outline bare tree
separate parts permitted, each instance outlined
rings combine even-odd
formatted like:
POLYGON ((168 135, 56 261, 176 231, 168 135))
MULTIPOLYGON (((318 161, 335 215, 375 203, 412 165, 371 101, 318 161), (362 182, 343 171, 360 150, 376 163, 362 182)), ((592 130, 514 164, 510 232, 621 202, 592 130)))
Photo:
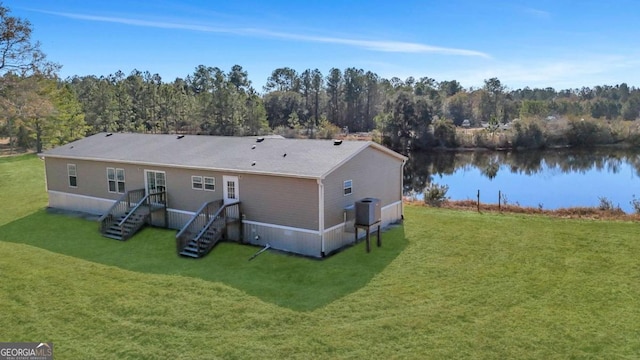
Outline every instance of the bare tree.
POLYGON ((31 37, 32 29, 31 24, 28 20, 11 16, 9 8, 4 7, 0 2, 0 75, 10 72, 15 72, 21 75, 36 73, 40 73, 46 76, 54 75, 60 67, 58 64, 47 62, 45 54, 40 49, 40 42, 31 42, 31 37))

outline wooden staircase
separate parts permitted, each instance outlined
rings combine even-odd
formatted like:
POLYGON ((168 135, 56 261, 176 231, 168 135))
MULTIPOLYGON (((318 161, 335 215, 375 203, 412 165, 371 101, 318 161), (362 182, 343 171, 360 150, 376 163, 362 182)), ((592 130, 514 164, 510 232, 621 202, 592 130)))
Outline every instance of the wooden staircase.
POLYGON ((130 238, 141 228, 148 223, 152 213, 162 210, 166 213, 166 196, 165 192, 159 192, 145 195, 145 189, 138 189, 127 192, 118 200, 114 204, 99 220, 100 224, 100 231, 103 236, 114 239, 124 241, 130 238))
POLYGON ((226 239, 227 225, 230 221, 240 221, 239 202, 228 204, 223 204, 222 200, 213 201, 205 203, 187 223, 176 236, 177 251, 179 255, 192 258, 200 258, 208 254, 219 241, 226 239))
POLYGON ((135 213, 129 213, 121 215, 113 224, 103 232, 103 236, 114 239, 123 241, 128 239, 140 229, 147 222, 148 212, 144 213, 140 210, 135 213))
POLYGON ((207 254, 213 247, 217 242, 221 240, 223 232, 218 230, 217 228, 211 228, 206 230, 202 236, 199 239, 193 238, 188 241, 186 246, 179 253, 179 255, 195 258, 201 257, 207 254))

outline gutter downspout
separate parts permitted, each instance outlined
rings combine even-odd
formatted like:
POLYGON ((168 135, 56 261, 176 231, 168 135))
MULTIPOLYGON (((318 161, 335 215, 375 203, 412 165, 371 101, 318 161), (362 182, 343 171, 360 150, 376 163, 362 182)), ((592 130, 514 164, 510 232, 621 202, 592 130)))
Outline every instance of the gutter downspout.
POLYGON ((403 222, 404 218, 404 203, 403 199, 404 179, 403 175, 404 167, 406 163, 406 160, 403 160, 401 165, 400 172, 400 185, 401 183, 400 191, 401 211, 401 219, 403 222))
POLYGON ((48 185, 47 173, 46 158, 44 154, 42 153, 38 153, 37 155, 39 159, 43 161, 44 175, 45 179, 45 192, 47 193, 48 203, 49 207, 51 205, 50 201, 50 197, 48 185))
POLYGON ((321 178, 317 179, 318 189, 318 195, 319 207, 318 205, 319 213, 319 232, 321 240, 321 257, 325 257, 325 249, 324 226, 324 186, 321 178))

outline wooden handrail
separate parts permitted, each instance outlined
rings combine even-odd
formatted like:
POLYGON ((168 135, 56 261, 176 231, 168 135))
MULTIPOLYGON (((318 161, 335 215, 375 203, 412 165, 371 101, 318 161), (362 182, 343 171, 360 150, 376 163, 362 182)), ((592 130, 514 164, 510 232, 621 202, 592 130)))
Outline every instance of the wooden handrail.
POLYGON ((192 225, 194 223, 198 220, 201 215, 205 214, 208 208, 213 205, 218 204, 217 207, 222 206, 222 200, 216 200, 210 201, 205 203, 197 210, 189 221, 183 226, 181 230, 177 233, 176 238, 179 238, 184 235, 184 233, 188 231, 192 225))
POLYGON ((101 216, 98 221, 102 221, 103 220, 121 204, 119 203, 125 202, 125 199, 127 199, 126 203, 130 202, 128 201, 130 194, 130 193, 142 190, 143 191, 145 190, 143 189, 137 189, 135 190, 127 191, 127 192, 123 194, 120 198, 116 200, 112 206, 108 209, 106 213, 101 216))
POLYGON ((105 233, 103 232, 110 227, 116 217, 125 214, 130 208, 132 203, 138 204, 141 200, 139 200, 145 192, 145 189, 137 189, 128 191, 124 194, 110 207, 108 211, 99 218, 100 230, 101 233, 105 233))
POLYGON ((218 218, 219 217, 221 212, 225 211, 226 207, 232 205, 236 204, 235 203, 233 204, 225 204, 217 210, 214 214, 210 219, 195 237, 194 240, 198 241, 202 236, 208 229, 218 218))
POLYGON ((110 236, 117 234, 120 240, 126 240, 146 223, 147 216, 133 222, 131 226, 124 226, 139 210, 142 206, 149 206, 149 212, 159 209, 153 209, 152 206, 160 207, 166 210, 166 192, 158 192, 145 195, 145 189, 138 189, 129 191, 124 194, 110 207, 108 212, 101 216, 99 220, 100 232, 106 234, 111 230, 110 236), (121 216, 123 220, 119 220, 121 216))
POLYGON ((225 204, 221 200, 212 202, 205 203, 200 209, 176 236, 177 242, 177 250, 179 254, 191 241, 195 241, 197 249, 199 255, 208 252, 215 244, 218 241, 219 237, 203 248, 202 240, 203 236, 214 226, 220 232, 218 236, 222 236, 222 231, 226 226, 227 209, 233 206, 239 206, 240 202, 225 204), (214 204, 218 204, 219 208, 212 214, 207 211, 214 204), (198 225, 200 219, 202 219, 202 215, 206 215, 206 223, 198 225))
MULTIPOLYGON (((122 226, 141 206, 146 205, 150 205, 149 199, 150 197, 159 195, 161 196, 165 194, 165 192, 158 192, 154 193, 151 193, 144 196, 141 201, 137 203, 137 204, 118 224, 118 226, 122 226)), ((160 203, 164 204, 164 201, 160 203)))

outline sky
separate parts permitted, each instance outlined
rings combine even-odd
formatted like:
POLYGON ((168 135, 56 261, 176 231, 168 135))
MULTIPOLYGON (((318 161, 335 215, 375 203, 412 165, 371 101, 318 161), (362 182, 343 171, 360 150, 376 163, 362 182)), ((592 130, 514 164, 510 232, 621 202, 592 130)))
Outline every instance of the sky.
POLYGON ((192 74, 198 65, 217 67, 227 72, 236 64, 242 66, 255 88, 260 91, 274 69, 285 67, 293 68, 300 73, 306 69, 319 69, 325 77, 331 68, 345 69, 352 67, 374 72, 383 78, 431 77, 437 81, 456 80, 465 88, 482 86, 485 79, 496 77, 509 89, 553 87, 557 90, 625 83, 640 88, 640 0, 594 1, 543 0, 531 1, 458 0, 444 1, 368 1, 305 0, 236 1, 162 0, 153 1, 119 0, 102 1, 84 0, 3 0, 3 5, 11 10, 11 15, 30 20, 33 30, 32 39, 41 42, 41 48, 49 60, 62 65, 59 75, 63 78, 88 75, 105 76, 120 71, 128 74, 135 69, 160 75, 165 83, 192 74))

